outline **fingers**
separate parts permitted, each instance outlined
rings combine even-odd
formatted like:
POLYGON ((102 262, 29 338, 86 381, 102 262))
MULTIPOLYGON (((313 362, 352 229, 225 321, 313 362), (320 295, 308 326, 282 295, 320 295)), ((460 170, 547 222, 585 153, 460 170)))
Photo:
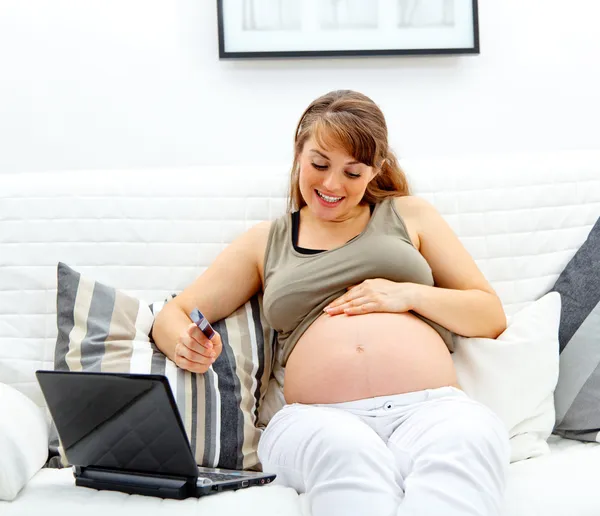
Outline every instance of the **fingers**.
POLYGON ((366 302, 363 304, 356 305, 354 306, 350 306, 344 309, 343 313, 346 315, 356 315, 368 313, 377 312, 378 311, 378 307, 377 303, 373 302, 366 302))
POLYGON ((329 309, 336 309, 346 304, 359 297, 361 293, 357 290, 353 290, 355 291, 350 291, 331 302, 324 310, 329 313, 329 309))
POLYGON ((356 298, 348 300, 337 305, 331 304, 324 311, 330 315, 347 314, 365 313, 370 309, 372 312, 373 305, 377 305, 366 297, 356 297, 356 298), (361 308, 367 306, 369 309, 361 308))
POLYGON ((200 364, 192 362, 184 357, 178 357, 176 356, 174 361, 177 366, 182 369, 195 373, 204 374, 210 368, 210 364, 206 365, 207 364, 200 364))
POLYGON ((209 367, 213 364, 217 357, 212 355, 213 351, 206 353, 211 353, 211 356, 207 356, 194 351, 181 342, 178 342, 175 348, 174 362, 178 366, 189 371, 203 373, 207 371, 209 367))
MULTIPOLYGON (((193 323, 188 326, 187 331, 187 335, 196 343, 202 348, 211 349, 213 346, 213 344, 204 334, 197 326, 197 325, 193 323)), ((201 352, 200 348, 195 347, 194 349, 199 352, 201 352)))
POLYGON ((202 373, 206 372, 211 365, 216 361, 222 350, 222 344, 220 336, 216 331, 211 341, 203 334, 195 324, 191 324, 179 338, 175 348, 174 361, 176 365, 191 372, 202 373))
POLYGON ((199 352, 194 349, 193 343, 187 342, 183 339, 177 343, 175 351, 177 356, 182 356, 194 362, 203 363, 212 363, 217 358, 217 354, 214 349, 203 349, 199 352))

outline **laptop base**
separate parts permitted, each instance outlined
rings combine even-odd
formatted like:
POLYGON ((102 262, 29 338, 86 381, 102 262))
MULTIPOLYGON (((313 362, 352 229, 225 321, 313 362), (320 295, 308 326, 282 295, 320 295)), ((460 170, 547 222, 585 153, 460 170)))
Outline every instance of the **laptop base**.
POLYGON ((99 490, 109 490, 123 492, 129 494, 138 494, 163 498, 182 499, 198 495, 195 480, 181 477, 159 477, 140 474, 128 473, 120 471, 101 470, 93 468, 76 468, 74 473, 76 485, 99 490))

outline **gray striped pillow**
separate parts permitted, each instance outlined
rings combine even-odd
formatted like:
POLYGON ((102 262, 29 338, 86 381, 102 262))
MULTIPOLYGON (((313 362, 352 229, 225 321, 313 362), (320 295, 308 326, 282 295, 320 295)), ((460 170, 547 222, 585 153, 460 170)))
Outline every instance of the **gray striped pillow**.
POLYGON ((584 243, 576 253, 561 274, 552 290, 561 293, 562 307, 559 335, 560 349, 559 376, 555 394, 556 424, 553 432, 566 438, 584 441, 600 441, 600 219, 598 219, 584 243))
MULTIPOLYGON (((262 297, 257 295, 228 317, 212 324, 223 340, 223 352, 206 374, 196 374, 180 369, 155 347, 149 336, 155 314, 169 299, 150 306, 118 290, 85 277, 63 263, 58 263, 57 309, 58 334, 55 352, 55 369, 70 371, 94 371, 162 374, 168 378, 198 465, 236 469, 261 469, 257 454, 258 441, 262 430, 257 425, 259 406, 265 395, 271 373, 273 332, 262 318, 262 297)), ((62 456, 61 464, 66 465, 66 458, 62 456)))

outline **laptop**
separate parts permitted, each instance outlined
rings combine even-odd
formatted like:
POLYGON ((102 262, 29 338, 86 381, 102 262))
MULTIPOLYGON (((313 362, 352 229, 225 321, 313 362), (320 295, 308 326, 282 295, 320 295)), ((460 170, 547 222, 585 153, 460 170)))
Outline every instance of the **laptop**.
POLYGON ((276 476, 267 473, 198 467, 195 460, 167 378, 161 375, 108 373, 39 371, 36 375, 57 430, 68 461, 73 467, 76 485, 97 489, 178 499, 214 494, 219 492, 269 484, 276 476))

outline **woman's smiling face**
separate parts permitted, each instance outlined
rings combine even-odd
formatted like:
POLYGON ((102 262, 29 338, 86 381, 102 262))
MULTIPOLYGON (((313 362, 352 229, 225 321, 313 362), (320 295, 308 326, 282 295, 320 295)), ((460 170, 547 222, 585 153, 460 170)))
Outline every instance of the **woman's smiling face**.
POLYGON ((339 147, 323 148, 312 137, 307 140, 299 157, 299 186, 301 194, 308 207, 315 216, 323 220, 334 221, 344 220, 352 216, 363 197, 368 184, 375 175, 373 167, 358 162, 343 149, 339 147))

